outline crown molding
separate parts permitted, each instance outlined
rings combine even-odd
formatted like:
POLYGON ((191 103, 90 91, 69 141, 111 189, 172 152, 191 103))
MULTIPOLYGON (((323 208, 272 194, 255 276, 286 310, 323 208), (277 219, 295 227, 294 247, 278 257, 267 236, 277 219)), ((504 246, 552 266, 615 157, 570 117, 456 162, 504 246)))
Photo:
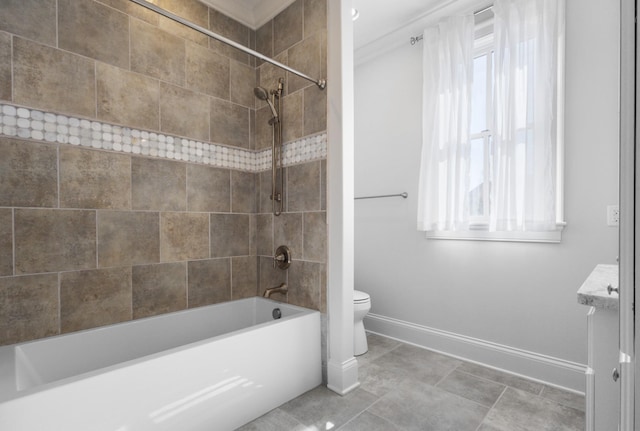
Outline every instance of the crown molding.
POLYGON ((394 29, 361 46, 356 48, 355 52, 354 61, 355 66, 359 66, 377 57, 402 46, 410 43, 410 38, 423 34, 425 28, 435 24, 441 19, 446 16, 456 14, 471 13, 478 9, 478 0, 445 0, 417 15, 407 22, 401 23, 394 29))

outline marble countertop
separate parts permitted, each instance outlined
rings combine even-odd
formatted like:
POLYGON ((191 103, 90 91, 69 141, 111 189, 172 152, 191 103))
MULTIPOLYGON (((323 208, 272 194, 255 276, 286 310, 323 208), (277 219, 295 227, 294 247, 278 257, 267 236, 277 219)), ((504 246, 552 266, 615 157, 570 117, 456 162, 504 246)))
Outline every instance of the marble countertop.
POLYGON ((607 287, 610 283, 615 289, 619 286, 618 277, 618 265, 599 264, 590 274, 579 289, 577 293, 578 303, 589 306, 593 306, 599 308, 618 309, 619 296, 617 292, 612 292, 610 296, 607 291, 607 287))

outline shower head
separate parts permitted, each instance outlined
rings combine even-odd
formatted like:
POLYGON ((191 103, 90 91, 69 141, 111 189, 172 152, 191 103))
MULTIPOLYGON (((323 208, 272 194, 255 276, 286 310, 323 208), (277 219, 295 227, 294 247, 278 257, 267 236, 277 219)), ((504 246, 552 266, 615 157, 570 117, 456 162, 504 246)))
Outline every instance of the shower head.
POLYGON ((269 98, 268 92, 262 87, 254 87, 254 94, 257 98, 261 100, 266 101, 271 110, 273 117, 269 124, 272 124, 278 121, 278 114, 273 103, 269 98))
POLYGON ((262 87, 255 87, 254 90, 254 94, 258 99, 266 101, 267 99, 268 101, 268 92, 262 87))

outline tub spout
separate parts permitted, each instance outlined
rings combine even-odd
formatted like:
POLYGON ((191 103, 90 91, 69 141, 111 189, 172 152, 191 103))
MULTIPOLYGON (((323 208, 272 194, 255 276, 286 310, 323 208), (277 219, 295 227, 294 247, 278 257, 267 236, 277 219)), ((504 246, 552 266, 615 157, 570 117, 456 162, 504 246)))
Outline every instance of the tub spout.
POLYGON ((266 289, 263 294, 263 297, 268 298, 270 298, 272 294, 276 293, 280 293, 285 294, 288 292, 288 287, 286 283, 281 283, 279 286, 266 289))

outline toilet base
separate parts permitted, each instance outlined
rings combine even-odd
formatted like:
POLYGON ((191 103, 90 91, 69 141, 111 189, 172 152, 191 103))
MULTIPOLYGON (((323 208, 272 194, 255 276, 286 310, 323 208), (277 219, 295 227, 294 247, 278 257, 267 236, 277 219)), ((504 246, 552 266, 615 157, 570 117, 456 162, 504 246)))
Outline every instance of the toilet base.
POLYGON ((364 326, 363 321, 359 321, 354 324, 354 356, 359 356, 367 353, 368 349, 368 345, 364 326))

